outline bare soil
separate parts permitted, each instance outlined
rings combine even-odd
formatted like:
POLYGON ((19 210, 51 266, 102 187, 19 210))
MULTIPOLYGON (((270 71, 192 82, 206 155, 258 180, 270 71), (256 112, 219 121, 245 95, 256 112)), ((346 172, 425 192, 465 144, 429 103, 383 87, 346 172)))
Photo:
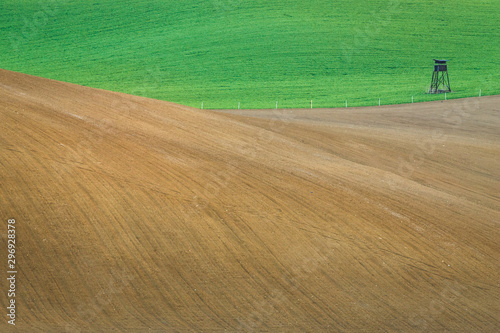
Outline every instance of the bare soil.
POLYGON ((500 96, 378 107, 335 109, 207 111, 0 70, 0 210, 1 226, 0 257, 7 262, 7 218, 17 219, 17 327, 6 324, 8 280, 0 278, 0 304, 5 313, 0 323, 0 332, 496 332, 500 326, 500 167, 500 96))

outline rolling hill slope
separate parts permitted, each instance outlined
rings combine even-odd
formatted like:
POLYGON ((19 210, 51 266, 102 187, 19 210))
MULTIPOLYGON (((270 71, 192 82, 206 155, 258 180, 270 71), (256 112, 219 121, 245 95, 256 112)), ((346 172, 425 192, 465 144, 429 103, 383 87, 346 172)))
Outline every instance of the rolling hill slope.
MULTIPOLYGON (((333 110, 257 111, 252 116, 216 113, 165 102, 84 87, 0 70, 0 215, 2 222, 0 256, 6 259, 6 219, 15 217, 17 226, 18 306, 17 330, 0 320, 1 332, 225 332, 314 332, 407 331, 495 332, 499 325, 499 169, 498 96, 414 105, 333 110), (409 163, 400 168, 400 159, 409 163)), ((0 280, 0 307, 7 307, 5 278, 0 280)))
POLYGON ((434 58, 450 59, 450 78, 453 91, 449 98, 478 96, 481 88, 483 95, 500 94, 500 65, 496 56, 500 53, 498 0, 479 1, 461 0, 453 5, 447 2, 426 0, 412 1, 363 0, 359 1, 268 1, 214 0, 202 2, 189 0, 172 1, 154 0, 45 1, 5 0, 0 5, 0 68, 105 89, 166 100, 197 107, 204 103, 205 108, 236 108, 240 101, 242 108, 272 108, 278 100, 280 107, 307 107, 312 99, 316 107, 341 107, 347 98, 352 106, 375 105, 381 97, 382 104, 409 103, 412 95, 417 102, 444 98, 425 94, 430 84, 434 58))

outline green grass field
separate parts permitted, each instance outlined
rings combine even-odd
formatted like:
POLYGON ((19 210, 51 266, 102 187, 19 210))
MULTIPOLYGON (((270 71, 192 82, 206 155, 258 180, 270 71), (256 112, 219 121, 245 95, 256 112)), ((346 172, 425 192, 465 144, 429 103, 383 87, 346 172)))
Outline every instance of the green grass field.
POLYGON ((53 1, 4 0, 0 5, 0 67, 29 74, 100 88, 160 99, 197 107, 204 103, 205 108, 236 108, 239 101, 242 108, 272 108, 278 100, 280 107, 309 107, 311 98, 315 107, 342 107, 347 99, 350 106, 375 105, 380 97, 383 104, 408 103, 413 95, 415 102, 440 99, 445 96, 425 94, 430 84, 434 57, 450 59, 449 72, 453 92, 448 98, 477 96, 480 88, 483 95, 500 94, 500 28, 500 0, 459 0, 454 2, 415 0, 390 1, 372 0, 253 1, 227 0, 196 1, 124 0, 63 0, 53 1))

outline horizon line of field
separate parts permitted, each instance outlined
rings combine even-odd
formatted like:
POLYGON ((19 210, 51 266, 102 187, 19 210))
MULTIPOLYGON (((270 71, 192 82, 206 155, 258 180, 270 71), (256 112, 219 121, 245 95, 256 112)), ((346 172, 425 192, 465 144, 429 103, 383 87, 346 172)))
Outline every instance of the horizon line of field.
MULTIPOLYGON (((366 98, 362 99, 346 99, 333 105, 332 104, 326 105, 325 102, 316 104, 311 100, 303 104, 303 106, 290 105, 292 103, 285 103, 283 107, 278 100, 271 103, 263 102, 250 102, 245 104, 250 105, 269 105, 269 107, 244 107, 241 102, 235 103, 235 107, 216 107, 212 106, 208 107, 206 102, 202 101, 197 108, 211 110, 236 110, 243 109, 247 110, 256 109, 302 109, 325 108, 341 108, 360 107, 383 106, 409 104, 426 102, 441 101, 477 97, 497 95, 499 93, 483 93, 482 89, 479 89, 474 95, 455 92, 432 94, 426 93, 423 98, 418 99, 415 97, 422 97, 422 95, 412 95, 406 100, 400 98, 384 99, 380 97, 374 102, 376 103, 370 102, 366 98), (383 102, 388 100, 391 102, 385 103, 383 102)), ((186 105, 196 107, 191 103, 187 103, 186 105)))

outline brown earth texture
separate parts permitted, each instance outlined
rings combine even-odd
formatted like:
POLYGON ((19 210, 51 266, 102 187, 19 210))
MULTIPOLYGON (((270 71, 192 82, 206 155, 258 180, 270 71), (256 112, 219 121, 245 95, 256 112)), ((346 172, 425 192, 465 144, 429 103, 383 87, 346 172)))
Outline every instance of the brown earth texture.
POLYGON ((0 282, 1 332, 499 332, 500 325, 500 96, 392 106, 334 109, 209 111, 0 70, 0 257, 3 264, 0 282), (8 324, 7 219, 16 220, 16 326, 8 324))

